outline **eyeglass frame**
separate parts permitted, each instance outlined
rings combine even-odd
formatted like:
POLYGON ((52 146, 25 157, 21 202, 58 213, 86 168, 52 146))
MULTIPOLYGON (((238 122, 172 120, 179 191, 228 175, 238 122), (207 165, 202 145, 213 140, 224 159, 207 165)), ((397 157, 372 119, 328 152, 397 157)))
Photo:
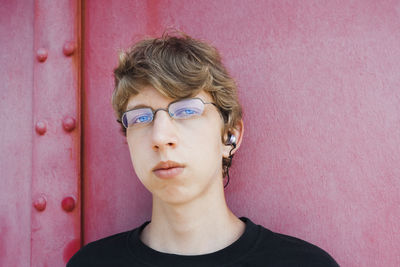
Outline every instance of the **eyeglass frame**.
MULTIPOLYGON (((173 117, 173 114, 170 113, 169 108, 172 104, 185 100, 196 99, 200 100, 203 104, 203 105, 210 104, 214 105, 217 109, 222 117, 223 117, 221 113, 219 108, 216 103, 210 102, 206 102, 202 99, 198 97, 194 97, 192 98, 188 98, 178 99, 174 101, 170 102, 166 108, 159 108, 154 110, 153 108, 149 107, 141 107, 133 108, 124 112, 121 117, 122 118, 116 121, 120 123, 127 129, 129 128, 123 122, 123 118, 125 114, 133 110, 144 109, 150 109, 152 112, 152 120, 145 124, 149 124, 154 121, 155 116, 158 111, 162 110, 166 112, 170 117, 171 118, 175 120, 176 118, 173 117)), ((200 115, 202 115, 204 112, 204 108, 202 112, 200 115)))

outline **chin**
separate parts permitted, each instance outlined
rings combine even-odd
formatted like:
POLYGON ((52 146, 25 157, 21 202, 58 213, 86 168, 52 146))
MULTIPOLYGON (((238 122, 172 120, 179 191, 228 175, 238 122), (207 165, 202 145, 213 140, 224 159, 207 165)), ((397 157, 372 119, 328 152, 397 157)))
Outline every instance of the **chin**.
POLYGON ((161 192, 155 192, 155 196, 163 202, 169 204, 173 204, 175 205, 180 204, 184 204, 188 202, 190 202, 190 200, 194 198, 193 194, 189 193, 187 189, 185 190, 178 188, 166 188, 161 192))
POLYGON ((200 191, 195 189, 196 188, 189 188, 181 186, 173 186, 171 185, 158 190, 152 192, 153 196, 154 197, 158 199, 162 202, 166 204, 175 205, 181 205, 186 204, 196 199, 201 197, 201 193, 200 191))
MULTIPOLYGON (((197 199, 198 200, 208 196, 209 194, 213 194, 214 190, 219 187, 218 182, 217 184, 218 179, 212 177, 214 176, 208 175, 212 178, 203 180, 199 179, 191 179, 185 178, 180 177, 179 179, 171 180, 166 183, 158 183, 160 180, 156 179, 157 182, 152 183, 147 188, 152 194, 154 198, 159 200, 167 204, 175 205, 179 205, 186 204, 193 201, 197 199)), ((222 186, 222 178, 221 181, 222 186)))

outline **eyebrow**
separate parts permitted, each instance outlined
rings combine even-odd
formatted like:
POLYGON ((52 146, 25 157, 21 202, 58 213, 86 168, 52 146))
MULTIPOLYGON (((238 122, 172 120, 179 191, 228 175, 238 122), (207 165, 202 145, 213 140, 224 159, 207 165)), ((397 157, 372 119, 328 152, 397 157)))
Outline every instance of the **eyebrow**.
POLYGON ((136 105, 132 107, 131 108, 128 104, 126 111, 127 111, 139 108, 150 108, 152 107, 143 104, 139 104, 137 105, 136 105))

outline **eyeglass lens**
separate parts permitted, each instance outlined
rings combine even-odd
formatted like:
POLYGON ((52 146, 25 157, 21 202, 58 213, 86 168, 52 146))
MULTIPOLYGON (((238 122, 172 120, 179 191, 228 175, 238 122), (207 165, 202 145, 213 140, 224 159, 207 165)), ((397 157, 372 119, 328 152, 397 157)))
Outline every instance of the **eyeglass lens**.
MULTIPOLYGON (((168 107, 168 112, 171 117, 175 119, 186 119, 201 115, 204 110, 204 103, 201 99, 197 98, 192 98, 190 99, 185 99, 170 103, 168 107)), ((149 123, 152 121, 156 113, 161 110, 166 110, 164 109, 158 109, 154 111, 150 108, 139 108, 131 110, 124 113, 122 117, 122 121, 123 125, 127 128, 136 125, 141 125, 149 123)))

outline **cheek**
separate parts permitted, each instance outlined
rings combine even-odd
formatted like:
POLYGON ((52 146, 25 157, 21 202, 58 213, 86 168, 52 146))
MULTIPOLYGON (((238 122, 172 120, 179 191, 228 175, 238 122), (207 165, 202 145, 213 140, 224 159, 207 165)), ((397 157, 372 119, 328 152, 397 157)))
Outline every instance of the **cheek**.
POLYGON ((199 128, 195 131, 187 132, 185 140, 180 140, 183 142, 179 145, 188 149, 187 153, 191 153, 187 156, 192 156, 201 169, 205 166, 209 166, 210 164, 215 162, 218 163, 222 160, 223 146, 221 140, 221 134, 220 129, 213 125, 207 124, 203 128, 199 128))
POLYGON ((146 162, 150 162, 147 158, 146 150, 144 148, 144 142, 137 142, 130 140, 128 140, 129 154, 130 152, 131 161, 134 169, 136 173, 139 178, 142 177, 142 173, 143 174, 146 167, 146 162))

